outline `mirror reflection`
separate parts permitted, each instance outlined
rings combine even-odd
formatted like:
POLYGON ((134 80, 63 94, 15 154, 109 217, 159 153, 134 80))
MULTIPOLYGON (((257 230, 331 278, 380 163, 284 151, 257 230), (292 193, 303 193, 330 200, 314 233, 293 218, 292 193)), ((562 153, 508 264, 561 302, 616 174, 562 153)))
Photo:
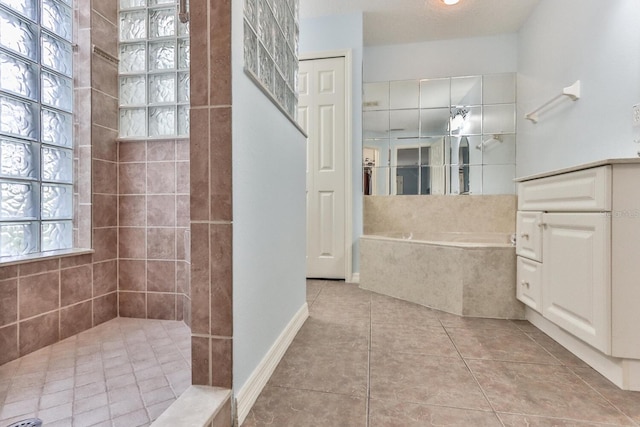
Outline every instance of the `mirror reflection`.
POLYGON ((365 83, 363 97, 363 186, 365 195, 491 194, 514 194, 516 122, 515 110, 516 84, 515 72, 491 75, 365 83))

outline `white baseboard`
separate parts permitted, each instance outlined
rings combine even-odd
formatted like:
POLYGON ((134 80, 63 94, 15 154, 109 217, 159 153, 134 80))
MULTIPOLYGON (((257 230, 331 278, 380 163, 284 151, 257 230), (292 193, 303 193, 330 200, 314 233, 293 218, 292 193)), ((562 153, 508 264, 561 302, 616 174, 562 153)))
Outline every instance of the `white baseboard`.
POLYGON ((572 353, 623 390, 640 391, 640 360, 612 357, 604 354, 559 327, 538 313, 526 306, 526 319, 572 353))
POLYGON ((239 425, 243 423, 249 412, 287 350, 297 333, 308 317, 309 313, 307 303, 304 304, 291 320, 274 343, 263 359, 237 394, 237 413, 239 425))
POLYGON ((360 273, 358 272, 354 273, 352 273, 351 279, 349 282, 349 283, 353 283, 358 284, 360 283, 360 273))

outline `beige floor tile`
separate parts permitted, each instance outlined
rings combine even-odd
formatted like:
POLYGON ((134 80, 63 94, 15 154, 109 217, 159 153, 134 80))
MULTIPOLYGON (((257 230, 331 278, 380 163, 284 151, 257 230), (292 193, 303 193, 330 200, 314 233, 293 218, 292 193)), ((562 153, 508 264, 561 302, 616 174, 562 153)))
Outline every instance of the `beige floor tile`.
POLYGON ((464 363, 460 358, 449 358, 401 353, 373 353, 371 357, 370 394, 372 399, 429 404, 471 409, 487 410, 491 409, 476 382, 464 363))
POLYGON ((285 426, 308 427, 314 426, 321 427, 337 426, 344 427, 364 427, 366 423, 366 403, 364 398, 350 397, 335 394, 267 386, 259 397, 256 403, 244 422, 242 427, 285 426))
POLYGON ((375 324, 391 324, 427 326, 441 326, 439 318, 439 312, 420 305, 378 294, 373 293, 371 299, 371 321, 375 324))
POLYGON ((141 398, 138 396, 110 403, 109 406, 112 418, 120 417, 120 416, 131 413, 144 408, 145 406, 141 398))
POLYGON ((620 389, 600 374, 590 367, 572 367, 571 369, 582 379, 592 387, 606 399, 640 425, 640 392, 626 391, 620 389))
POLYGON ((315 300, 321 291, 325 284, 325 280, 307 280, 306 295, 307 304, 312 305, 315 300))
POLYGON ((347 324, 338 323, 322 318, 309 317, 296 336, 293 342, 297 345, 304 345, 322 347, 330 347, 347 348, 355 350, 367 350, 369 343, 370 329, 368 320, 355 320, 347 324))
POLYGON ((522 427, 520 426, 534 427, 609 427, 614 424, 605 424, 573 420, 555 418, 535 417, 537 416, 508 414, 498 413, 498 416, 505 427, 522 427))
POLYGON ((563 366, 587 367, 588 365, 576 356, 571 353, 558 343, 542 332, 538 330, 535 332, 526 332, 529 336, 546 350, 559 361, 563 366))
POLYGON ((568 368, 561 366, 517 363, 494 361, 468 360, 468 364, 495 410, 501 412, 561 418, 593 422, 631 425, 630 420, 585 383, 568 368))
POLYGON ((361 300, 353 301, 340 300, 332 301, 329 299, 322 299, 320 295, 309 309, 310 317, 315 319, 327 321, 337 324, 351 324, 354 322, 369 321, 370 317, 370 302, 361 300))
POLYGON ((31 398, 24 400, 17 401, 9 403, 6 402, 0 410, 0 419, 9 419, 25 415, 25 418, 29 418, 26 415, 34 414, 37 410, 38 406, 38 397, 31 397, 31 398))
POLYGON ((142 393, 142 397, 145 404, 145 406, 150 406, 167 400, 176 398, 172 390, 169 386, 165 386, 157 389, 142 393))
POLYGON ((144 426, 148 425, 150 421, 148 415, 144 409, 141 409, 134 412, 118 417, 114 418, 112 421, 114 427, 135 427, 144 426))
POLYGON ((555 364, 561 363, 527 335, 519 330, 503 329, 488 329, 484 330, 469 328, 447 328, 448 333, 463 358, 511 361, 532 363, 555 364))
POLYGON ((105 406, 94 410, 73 415, 73 427, 82 427, 93 426, 97 424, 105 421, 110 420, 110 415, 109 408, 105 406))
POLYGON ((40 397, 39 406, 40 410, 46 409, 73 402, 74 398, 74 389, 69 389, 58 392, 50 394, 41 395, 40 397))
POLYGON ((80 399, 96 395, 96 394, 105 393, 106 391, 106 385, 105 381, 99 381, 82 386, 76 387, 74 393, 75 399, 80 399))
MULTIPOLYGON (((154 420, 160 413, 161 404, 174 401, 176 395, 186 390, 191 383, 190 356, 190 330, 183 322, 117 318, 0 367, 0 414, 4 413, 5 420, 0 420, 0 426, 4 426, 7 419, 24 418, 38 414, 48 419, 47 425, 79 426, 84 427, 105 423, 111 427, 111 419, 134 414, 132 419, 140 425, 148 425, 150 421, 137 381, 138 377, 149 406, 154 408, 154 420), (164 365, 160 364, 154 352, 171 356, 163 358, 164 365)), ((117 422, 124 423, 124 417, 117 422)))
POLYGON ((294 343, 290 347, 276 369, 268 384, 274 386, 286 387, 356 396, 366 396, 367 389, 368 361, 368 353, 367 349, 356 350, 331 347, 321 347, 298 345, 294 343))
POLYGON ((478 318, 463 317, 443 312, 439 312, 438 317, 444 327, 448 329, 453 328, 464 328, 477 330, 500 329, 505 329, 514 331, 518 331, 520 330, 516 324, 509 320, 478 318))
POLYGON ((89 411, 92 411, 102 407, 106 407, 108 404, 108 398, 106 393, 99 393, 99 394, 78 400, 74 400, 73 405, 73 413, 78 414, 89 411))
POLYGON ((540 332, 540 330, 527 320, 511 320, 511 324, 512 322, 516 327, 522 331, 527 333, 531 332, 536 333, 540 332))
POLYGON ((447 357, 460 358, 458 353, 451 340, 445 331, 441 326, 423 326, 399 324, 372 324, 371 329, 372 352, 404 353, 408 353, 447 357))
POLYGON ((402 402, 394 402, 371 399, 369 410, 369 427, 426 427, 430 426, 469 427, 503 427, 496 415, 490 411, 480 411, 429 405, 424 405, 402 402))
POLYGON ((73 413, 73 406, 71 402, 58 406, 46 409, 42 409, 38 412, 37 417, 43 421, 43 425, 46 426, 53 422, 58 421, 72 417, 73 413))

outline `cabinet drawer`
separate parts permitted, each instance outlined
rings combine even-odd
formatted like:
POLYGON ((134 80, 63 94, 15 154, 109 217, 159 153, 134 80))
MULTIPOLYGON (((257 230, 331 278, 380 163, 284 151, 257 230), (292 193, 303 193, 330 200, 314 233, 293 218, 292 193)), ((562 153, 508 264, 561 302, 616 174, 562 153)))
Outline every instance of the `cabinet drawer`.
POLYGON ((538 312, 542 312, 542 264, 538 262, 518 256, 517 259, 517 282, 516 295, 517 299, 538 312))
POLYGON ((517 212, 516 241, 516 251, 517 255, 541 262, 542 262, 542 212, 517 212))
POLYGON ((518 210, 526 210, 573 212, 606 211, 611 210, 611 165, 566 173, 519 183, 518 188, 518 210))

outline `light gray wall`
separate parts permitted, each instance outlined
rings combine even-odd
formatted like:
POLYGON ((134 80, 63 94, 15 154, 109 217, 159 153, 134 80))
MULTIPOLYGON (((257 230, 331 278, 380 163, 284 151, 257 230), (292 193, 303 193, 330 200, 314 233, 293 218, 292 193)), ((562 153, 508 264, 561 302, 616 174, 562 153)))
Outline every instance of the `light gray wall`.
POLYGON ((517 49, 517 34, 504 34, 494 36, 394 45, 366 47, 364 51, 364 82, 370 82, 475 75, 510 72, 516 72, 518 54, 517 49))
POLYGON ((633 142, 634 134, 631 122, 631 105, 640 102, 640 4, 637 0, 542 0, 519 33, 517 175, 521 176, 613 157, 636 157, 640 145, 633 142), (582 97, 577 101, 562 100, 540 115, 540 123, 534 124, 524 119, 524 115, 541 105, 578 79, 582 82, 582 97))
POLYGON ((359 254, 358 243, 359 237, 362 233, 362 220, 363 216, 362 205, 362 87, 363 37, 363 19, 362 14, 358 13, 300 20, 300 42, 299 47, 301 55, 326 51, 352 49, 352 87, 353 91, 352 106, 352 164, 353 196, 352 200, 353 218, 352 247, 353 251, 353 272, 359 272, 359 254))
POLYGON ((233 128, 233 273, 234 277, 233 300, 234 339, 233 356, 233 386, 236 392, 240 390, 287 325, 305 303, 306 291, 305 283, 306 251, 305 185, 306 139, 294 126, 249 79, 243 72, 243 2, 235 0, 232 4, 233 128))

